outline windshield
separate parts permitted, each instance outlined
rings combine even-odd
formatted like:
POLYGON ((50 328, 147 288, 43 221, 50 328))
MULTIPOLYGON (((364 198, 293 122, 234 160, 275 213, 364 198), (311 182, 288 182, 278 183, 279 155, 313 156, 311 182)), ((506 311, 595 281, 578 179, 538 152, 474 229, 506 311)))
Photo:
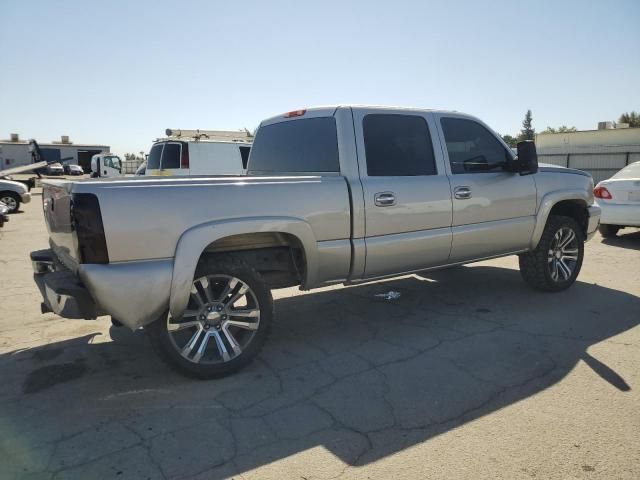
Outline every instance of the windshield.
POLYGON ((119 170, 121 166, 120 160, 119 157, 115 156, 105 156, 104 159, 104 164, 105 166, 114 168, 119 170))

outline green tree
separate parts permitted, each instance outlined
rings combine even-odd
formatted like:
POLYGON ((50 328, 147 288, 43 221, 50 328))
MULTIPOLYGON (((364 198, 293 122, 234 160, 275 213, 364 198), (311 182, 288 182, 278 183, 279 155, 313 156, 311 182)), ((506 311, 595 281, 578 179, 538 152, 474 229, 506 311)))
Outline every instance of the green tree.
POLYGON ((518 137, 518 141, 531 140, 535 140, 535 130, 532 125, 532 113, 530 109, 526 113, 524 119, 522 123, 522 128, 518 137))
POLYGON ((566 125, 562 125, 556 129, 548 126, 542 133, 566 133, 575 132, 577 131, 576 127, 572 126, 573 127, 567 127, 566 125))
POLYGON ((622 113, 618 119, 618 123, 628 123, 630 127, 635 128, 640 127, 640 114, 634 111, 622 113))
POLYGON ((502 135, 502 138, 507 145, 512 148, 515 148, 517 144, 517 138, 514 137, 510 135, 506 134, 507 135, 502 135))

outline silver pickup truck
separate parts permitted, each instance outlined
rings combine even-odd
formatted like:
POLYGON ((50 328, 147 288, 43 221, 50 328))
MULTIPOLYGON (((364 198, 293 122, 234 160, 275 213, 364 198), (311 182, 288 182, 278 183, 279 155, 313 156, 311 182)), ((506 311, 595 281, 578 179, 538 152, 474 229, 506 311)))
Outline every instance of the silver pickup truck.
POLYGON ((518 254, 523 279, 534 288, 555 292, 573 285, 582 265, 585 241, 596 231, 601 210, 593 204, 592 177, 580 171, 552 166, 539 166, 532 142, 519 143, 517 156, 481 120, 457 112, 361 106, 335 106, 293 111, 261 122, 251 151, 247 176, 136 178, 46 182, 43 193, 44 214, 50 235, 50 249, 31 253, 36 279, 44 298, 42 309, 69 318, 94 318, 106 314, 132 329, 144 327, 162 358, 183 373, 202 378, 225 376, 247 364, 264 344, 274 315, 271 289, 298 285, 305 290, 333 284, 350 284, 428 269, 441 268, 496 257, 518 254))

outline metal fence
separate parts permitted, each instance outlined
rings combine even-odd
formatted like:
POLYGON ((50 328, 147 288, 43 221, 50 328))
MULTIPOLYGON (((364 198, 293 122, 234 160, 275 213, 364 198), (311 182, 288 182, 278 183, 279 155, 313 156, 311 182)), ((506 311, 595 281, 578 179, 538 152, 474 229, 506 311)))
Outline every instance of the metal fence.
POLYGON ((538 157, 539 162, 545 163, 582 170, 591 174, 595 183, 609 178, 618 171, 627 165, 640 160, 640 150, 614 151, 585 151, 573 153, 551 153, 539 152, 538 157))
POLYGON ((134 174, 138 168, 144 161, 143 159, 138 159, 130 160, 122 159, 122 173, 125 174, 134 174))

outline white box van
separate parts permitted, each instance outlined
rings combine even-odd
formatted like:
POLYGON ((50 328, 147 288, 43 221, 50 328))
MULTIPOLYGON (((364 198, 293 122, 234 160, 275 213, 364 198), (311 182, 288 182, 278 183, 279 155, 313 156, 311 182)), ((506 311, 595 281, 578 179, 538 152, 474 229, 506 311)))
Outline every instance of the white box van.
POLYGON ((166 129, 167 137, 155 141, 149 153, 145 175, 149 176, 210 175, 243 175, 246 171, 253 136, 247 131, 218 131, 166 129))

